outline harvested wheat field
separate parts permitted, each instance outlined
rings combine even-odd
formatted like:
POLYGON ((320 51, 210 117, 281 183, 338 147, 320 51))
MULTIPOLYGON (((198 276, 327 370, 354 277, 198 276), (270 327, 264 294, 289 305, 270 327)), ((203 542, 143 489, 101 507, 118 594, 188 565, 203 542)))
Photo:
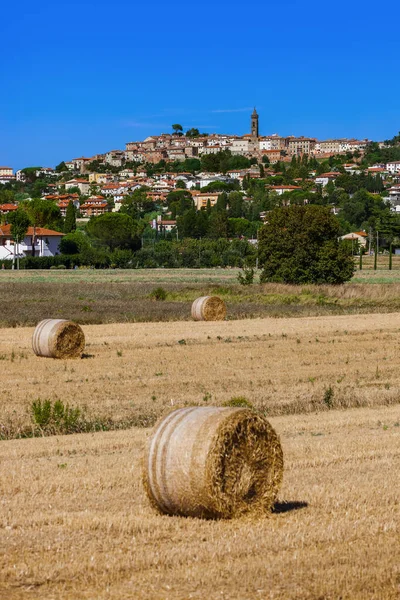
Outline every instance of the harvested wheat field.
POLYGON ((1 396, 0 455, 0 599, 138 599, 173 600, 226 598, 230 600, 265 599, 383 600, 400 598, 400 313, 376 315, 334 316, 303 319, 261 319, 219 322, 144 323, 83 326, 87 344, 82 358, 67 361, 36 357, 30 345, 34 328, 1 329, 0 339, 1 396), (176 406, 236 405, 239 396, 266 416, 280 437, 286 469, 273 514, 265 517, 214 521, 158 515, 151 507, 141 482, 143 448, 150 435, 149 425, 176 406), (122 430, 27 439, 10 439, 33 434, 32 403, 39 400, 61 401, 81 410, 81 429, 118 429, 122 430))
POLYGON ((151 509, 142 486, 140 459, 147 432, 143 429, 4 442, 0 444, 1 494, 0 597, 9 600, 28 598, 53 599, 137 599, 160 600, 222 598, 237 600, 259 598, 300 599, 398 599, 400 591, 400 558, 399 407, 361 409, 304 416, 298 414, 270 420, 281 436, 286 466, 283 485, 275 511, 270 517, 227 521, 209 521, 179 517, 159 516, 151 509))
POLYGON ((268 416, 318 411, 339 408, 398 404, 400 397, 400 313, 391 314, 317 317, 306 319, 262 319, 216 322, 139 323, 83 326, 86 342, 84 358, 72 360, 57 360, 34 356, 31 344, 34 328, 0 329, 0 363, 2 386, 0 398, 2 413, 0 436, 9 437, 30 426, 30 404, 39 398, 62 401, 85 410, 87 419, 101 421, 105 427, 132 425, 149 426, 172 406, 202 405, 221 405, 234 397, 243 396, 268 416))

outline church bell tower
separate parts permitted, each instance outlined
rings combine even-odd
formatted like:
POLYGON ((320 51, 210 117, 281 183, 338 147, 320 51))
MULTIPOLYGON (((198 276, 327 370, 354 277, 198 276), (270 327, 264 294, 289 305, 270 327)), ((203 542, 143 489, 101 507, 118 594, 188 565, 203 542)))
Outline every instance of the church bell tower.
POLYGON ((254 108, 254 110, 251 116, 251 134, 252 138, 258 138, 259 136, 259 116, 256 110, 256 108, 254 108))

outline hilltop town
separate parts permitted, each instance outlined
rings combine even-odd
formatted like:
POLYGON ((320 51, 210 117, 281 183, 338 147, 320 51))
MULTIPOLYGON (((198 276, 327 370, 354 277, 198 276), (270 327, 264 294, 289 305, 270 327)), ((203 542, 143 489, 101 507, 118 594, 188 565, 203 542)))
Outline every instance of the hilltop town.
MULTIPOLYGON (((180 124, 172 124, 172 133, 150 136, 142 141, 127 142, 124 150, 114 150, 92 156, 67 159, 55 167, 29 166, 14 173, 11 167, 0 167, 0 217, 3 223, 0 233, 3 244, 2 258, 10 258, 15 252, 7 216, 21 207, 29 213, 32 225, 46 229, 48 236, 72 232, 64 223, 70 204, 82 229, 89 219, 108 213, 124 213, 140 223, 140 239, 162 234, 166 239, 199 238, 255 238, 259 227, 273 207, 309 203, 328 205, 338 217, 343 235, 356 231, 360 243, 377 228, 377 218, 387 220, 389 213, 400 213, 400 135, 385 141, 342 139, 319 140, 309 137, 283 137, 277 134, 261 137, 258 114, 255 108, 250 117, 250 133, 242 136, 202 133, 194 127, 185 132, 180 124), (52 218, 43 216, 44 209, 32 210, 39 199, 45 203, 52 218), (225 209, 218 222, 211 214, 214 209, 225 209), (42 218, 32 217, 33 212, 42 214, 42 218)), ((39 252, 32 241, 21 252, 21 257, 54 255, 60 242, 60 237, 39 252)))

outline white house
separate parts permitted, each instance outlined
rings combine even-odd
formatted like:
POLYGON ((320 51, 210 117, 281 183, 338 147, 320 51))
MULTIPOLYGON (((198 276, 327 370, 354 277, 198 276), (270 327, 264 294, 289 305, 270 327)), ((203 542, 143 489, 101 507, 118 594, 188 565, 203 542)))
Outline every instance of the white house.
POLYGON ((163 220, 161 215, 158 215, 157 218, 152 220, 151 225, 152 229, 155 229, 156 231, 169 233, 170 232, 175 228, 177 224, 176 220, 163 220))
POLYGON ((335 179, 341 174, 337 172, 328 172, 330 173, 325 173, 320 175, 315 178, 315 182, 317 185, 321 185, 324 187, 331 181, 335 181, 335 179))
POLYGON ((388 163, 387 162, 386 168, 389 173, 392 174, 400 173, 400 161, 393 161, 388 163))
POLYGON ((299 186, 291 185, 287 184, 289 185, 268 186, 268 190, 275 191, 277 195, 282 195, 287 192, 292 192, 296 190, 300 190, 303 189, 299 186))
POLYGON ((205 187, 211 183, 218 182, 232 183, 232 181, 230 177, 215 175, 203 175, 199 176, 199 185, 200 189, 204 187, 205 187))
POLYGON ((12 260, 14 255, 22 258, 26 256, 36 256, 40 257, 47 256, 54 256, 60 253, 59 249, 60 241, 64 234, 62 233, 39 227, 29 227, 26 236, 17 246, 11 236, 11 225, 2 225, 0 228, 0 260, 12 260))
POLYGON ((240 155, 245 154, 250 151, 249 150, 249 139, 243 138, 238 138, 232 142, 231 150, 232 154, 236 155, 240 155))

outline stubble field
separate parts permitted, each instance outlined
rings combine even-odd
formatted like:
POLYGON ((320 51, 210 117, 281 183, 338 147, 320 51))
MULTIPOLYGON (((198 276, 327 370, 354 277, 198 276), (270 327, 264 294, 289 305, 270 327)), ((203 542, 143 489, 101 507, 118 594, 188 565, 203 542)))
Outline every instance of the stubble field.
POLYGON ((246 319, 216 323, 171 322, 85 325, 87 346, 84 359, 57 361, 35 357, 30 348, 33 327, 0 330, 2 438, 27 434, 31 423, 30 406, 35 399, 56 399, 84 409, 88 419, 115 427, 138 426, 123 430, 28 439, 11 439, 0 442, 0 596, 11 600, 23 598, 63 599, 233 599, 394 599, 400 596, 400 484, 398 475, 400 467, 400 313, 333 316, 296 319, 246 319), (242 395, 267 417, 280 435, 285 457, 285 478, 274 513, 261 519, 218 522, 155 515, 147 501, 141 485, 141 454, 149 429, 145 427, 173 406, 222 404, 242 395))
POLYGON ((199 295, 220 295, 228 304, 228 319, 239 319, 269 317, 307 317, 312 316, 395 312, 400 311, 400 257, 394 257, 394 270, 372 270, 371 257, 367 257, 365 270, 357 271, 351 282, 339 286, 321 285, 307 285, 259 284, 257 274, 254 285, 240 286, 237 279, 240 269, 180 269, 110 270, 98 271, 85 269, 73 271, 0 271, 0 327, 32 326, 50 315, 54 318, 67 318, 86 324, 174 321, 190 320, 190 306, 199 295), (166 296, 164 301, 156 301, 152 294, 159 287, 163 288, 166 296))

